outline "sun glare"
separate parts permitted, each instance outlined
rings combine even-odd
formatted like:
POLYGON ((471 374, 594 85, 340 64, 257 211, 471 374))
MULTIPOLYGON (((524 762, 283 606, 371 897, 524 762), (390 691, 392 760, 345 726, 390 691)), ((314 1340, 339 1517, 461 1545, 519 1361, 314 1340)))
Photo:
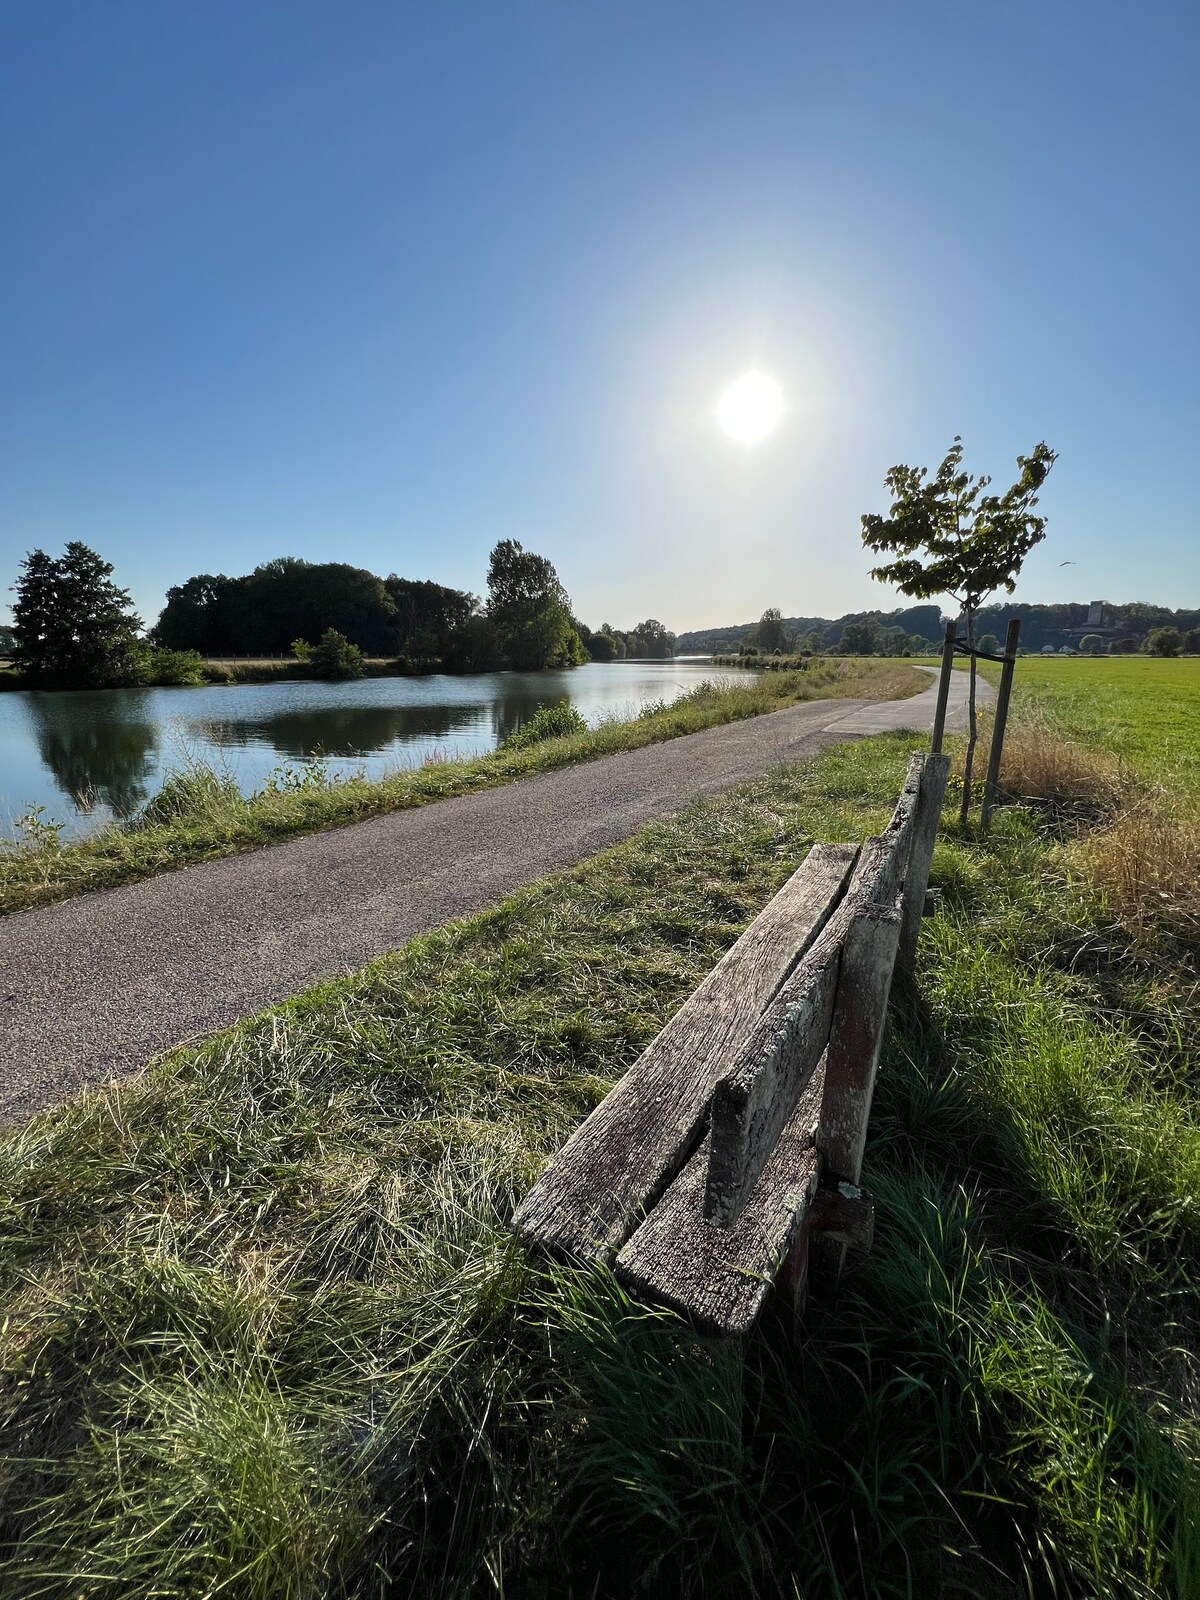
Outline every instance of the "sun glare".
POLYGON ((731 383, 720 395, 715 409, 719 425, 730 438, 746 447, 752 447, 760 443, 776 429, 783 415, 783 398, 780 386, 766 374, 759 371, 750 371, 731 383))

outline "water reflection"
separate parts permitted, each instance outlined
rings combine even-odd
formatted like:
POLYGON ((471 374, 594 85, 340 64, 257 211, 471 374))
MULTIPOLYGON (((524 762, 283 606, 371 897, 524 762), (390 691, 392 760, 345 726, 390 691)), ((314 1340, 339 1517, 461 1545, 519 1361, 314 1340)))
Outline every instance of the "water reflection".
POLYGON ((439 756, 472 756, 492 749, 544 705, 571 703, 592 726, 605 716, 632 716, 646 703, 672 699, 705 679, 744 681, 743 674, 717 671, 704 662, 597 663, 568 672, 372 679, 336 685, 307 681, 182 689, 130 689, 62 693, 0 692, 0 834, 30 805, 42 804, 73 833, 86 833, 106 810, 126 818, 160 786, 164 772, 190 759, 225 767, 245 794, 262 787, 282 761, 294 767, 322 754, 334 776, 363 766, 372 776, 439 756))
POLYGON ((96 719, 94 695, 79 693, 38 693, 27 696, 27 708, 41 760, 80 813, 88 815, 100 804, 120 817, 130 817, 147 798, 158 766, 159 729, 150 716, 146 691, 125 690, 119 718, 96 719))

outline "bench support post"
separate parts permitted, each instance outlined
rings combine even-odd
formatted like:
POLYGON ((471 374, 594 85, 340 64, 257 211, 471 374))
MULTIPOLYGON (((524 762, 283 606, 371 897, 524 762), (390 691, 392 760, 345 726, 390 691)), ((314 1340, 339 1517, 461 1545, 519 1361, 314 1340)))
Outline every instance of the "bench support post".
MULTIPOLYGON (((826 1183, 839 1181, 858 1185, 885 1021, 901 929, 900 903, 890 907, 864 906, 853 919, 847 932, 828 1047, 823 1104, 817 1139, 826 1183)), ((839 1276, 845 1261, 846 1243, 818 1235, 812 1244, 812 1264, 822 1277, 839 1276)))
POLYGON ((930 755, 925 762, 921 783, 921 789, 904 887, 902 917, 897 957, 897 968, 902 977, 911 977, 915 963, 916 950, 936 836, 938 830, 949 772, 949 758, 943 755, 930 755))

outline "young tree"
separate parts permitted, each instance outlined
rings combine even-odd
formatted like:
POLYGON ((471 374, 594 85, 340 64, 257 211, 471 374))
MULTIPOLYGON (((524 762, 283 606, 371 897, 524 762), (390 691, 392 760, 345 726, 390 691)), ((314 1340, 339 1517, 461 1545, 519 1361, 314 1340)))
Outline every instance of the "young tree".
MULTIPOLYGON (((862 518, 862 540, 869 549, 898 558, 872 570, 872 577, 894 584, 912 598, 928 599, 948 593, 959 605, 966 622, 967 644, 974 651, 975 615, 983 601, 1000 586, 1010 594, 1025 557, 1045 536, 1045 518, 1033 514, 1039 492, 1057 456, 1043 441, 1027 456, 1017 456, 1018 478, 1003 495, 984 493, 992 481, 988 476, 974 478, 962 470, 963 448, 958 435, 931 482, 927 470, 896 465, 884 479, 893 499, 889 515, 866 514, 862 518)), ((964 822, 969 812, 973 761, 977 741, 976 662, 970 655, 969 733, 960 816, 964 822)))
POLYGON ((985 633, 979 642, 978 647, 983 653, 996 655, 1000 653, 1000 643, 996 635, 991 633, 985 633))
POLYGON ((1101 636, 1096 634, 1087 634, 1080 639, 1079 652, 1091 655, 1096 655, 1104 652, 1104 642, 1101 636))
POLYGON ((315 677, 333 680, 340 680, 364 677, 365 663, 362 651, 337 630, 326 629, 317 645, 308 651, 307 661, 315 677))
POLYGON ((141 667, 138 648, 141 620, 133 610, 130 595, 110 581, 113 567, 82 542, 71 541, 57 561, 39 549, 31 552, 22 564, 14 606, 15 664, 33 683, 67 687, 95 687, 137 681, 141 667))

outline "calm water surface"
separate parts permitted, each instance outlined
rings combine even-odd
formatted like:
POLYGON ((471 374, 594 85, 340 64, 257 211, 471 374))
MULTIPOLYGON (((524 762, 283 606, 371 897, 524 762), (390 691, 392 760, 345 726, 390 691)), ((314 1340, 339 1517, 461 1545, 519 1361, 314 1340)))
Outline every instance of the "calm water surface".
POLYGON ((371 679, 339 684, 300 681, 269 684, 70 692, 0 693, 0 833, 9 834, 15 818, 37 804, 77 835, 113 817, 126 818, 156 792, 167 773, 191 760, 202 760, 227 771, 248 794, 283 766, 298 769, 322 759, 333 776, 365 769, 370 776, 433 759, 489 752, 542 704, 570 701, 593 726, 607 715, 631 716, 650 702, 674 699, 706 678, 723 682, 745 681, 745 672, 714 669, 706 660, 693 658, 662 662, 597 663, 567 671, 371 679))

